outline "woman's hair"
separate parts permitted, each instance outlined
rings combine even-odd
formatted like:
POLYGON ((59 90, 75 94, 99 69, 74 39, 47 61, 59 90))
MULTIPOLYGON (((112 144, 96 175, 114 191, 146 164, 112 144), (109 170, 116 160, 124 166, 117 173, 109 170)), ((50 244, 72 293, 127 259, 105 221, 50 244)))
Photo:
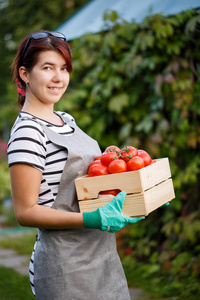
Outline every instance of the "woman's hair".
POLYGON ((14 81, 16 81, 18 88, 18 102, 22 107, 26 99, 25 98, 26 84, 21 78, 19 74, 19 67, 24 66, 29 73, 37 62, 39 53, 42 51, 46 51, 51 50, 60 52, 63 56, 66 62, 67 68, 69 73, 73 72, 72 71, 72 62, 71 57, 70 48, 67 42, 60 38, 50 35, 48 37, 37 39, 31 39, 29 45, 26 50, 23 56, 23 51, 26 44, 31 34, 29 34, 20 44, 18 49, 17 54, 11 66, 14 81))

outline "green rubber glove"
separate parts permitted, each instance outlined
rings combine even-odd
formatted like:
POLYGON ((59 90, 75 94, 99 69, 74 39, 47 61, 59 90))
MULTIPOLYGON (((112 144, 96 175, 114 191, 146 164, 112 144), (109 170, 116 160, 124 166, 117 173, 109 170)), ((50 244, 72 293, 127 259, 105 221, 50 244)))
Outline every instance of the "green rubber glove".
POLYGON ((170 203, 168 201, 167 203, 161 206, 161 208, 169 206, 170 203))
POLYGON ((141 217, 137 218, 127 217, 122 211, 123 206, 126 195, 126 193, 124 192, 120 192, 113 200, 104 206, 100 208, 93 212, 85 212, 83 213, 84 225, 86 228, 94 228, 99 229, 103 231, 115 232, 119 230, 125 226, 130 223, 135 223, 142 219, 145 219, 145 217, 141 217))

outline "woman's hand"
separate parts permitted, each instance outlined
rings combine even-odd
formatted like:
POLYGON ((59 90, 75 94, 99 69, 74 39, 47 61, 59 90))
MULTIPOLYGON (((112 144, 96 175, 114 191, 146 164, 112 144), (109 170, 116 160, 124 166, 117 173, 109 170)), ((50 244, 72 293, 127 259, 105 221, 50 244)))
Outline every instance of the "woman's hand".
POLYGON ((145 217, 141 217, 137 218, 127 217, 122 211, 123 206, 126 195, 126 193, 124 192, 120 192, 111 202, 93 212, 84 212, 83 214, 84 224, 86 228, 95 228, 104 231, 116 232, 125 226, 130 223, 135 223, 142 219, 146 218, 145 217))

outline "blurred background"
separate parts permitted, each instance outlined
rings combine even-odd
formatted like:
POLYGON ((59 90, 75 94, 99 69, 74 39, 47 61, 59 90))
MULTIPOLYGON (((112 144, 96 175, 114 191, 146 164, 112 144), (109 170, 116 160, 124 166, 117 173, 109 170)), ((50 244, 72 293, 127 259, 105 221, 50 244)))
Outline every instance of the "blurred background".
MULTIPOLYGON (((147 150, 153 158, 168 157, 170 164, 176 197, 168 207, 158 209, 149 215, 143 222, 128 226, 117 234, 118 248, 130 287, 137 287, 148 292, 149 297, 183 300, 196 300, 200 298, 200 178, 200 13, 198 1, 165 1, 164 5, 159 6, 161 1, 142 1, 139 5, 138 1, 64 0, 50 1, 36 0, 0 0, 0 9, 0 147, 0 248, 14 248, 18 253, 30 255, 34 241, 35 231, 20 228, 15 219, 12 204, 9 175, 6 152, 9 133, 19 111, 17 104, 17 90, 10 73, 10 66, 16 53, 19 42, 32 31, 41 29, 62 31, 66 35, 71 47, 73 63, 73 70, 69 87, 64 96, 56 106, 57 110, 66 111, 74 116, 78 125, 90 135, 98 141, 102 150, 111 145, 123 146, 128 145, 147 150)), ((21 299, 33 299, 29 286, 28 277, 19 274, 9 268, 0 267, 0 299, 16 300, 21 299)))

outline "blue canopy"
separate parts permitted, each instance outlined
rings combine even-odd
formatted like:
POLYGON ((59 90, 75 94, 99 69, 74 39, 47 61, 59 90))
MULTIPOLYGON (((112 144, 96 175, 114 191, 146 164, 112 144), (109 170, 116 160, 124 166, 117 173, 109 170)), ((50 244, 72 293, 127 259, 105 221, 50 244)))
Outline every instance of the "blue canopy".
POLYGON ((146 16, 151 14, 161 13, 166 16, 167 15, 172 15, 192 8, 196 9, 200 7, 200 0, 134 0, 93 0, 88 3, 81 9, 75 14, 56 29, 58 31, 64 33, 68 40, 72 40, 81 36, 87 33, 96 33, 102 30, 104 25, 103 16, 106 11, 116 11, 120 17, 124 19, 128 22, 134 21, 138 23, 142 21, 146 16))

